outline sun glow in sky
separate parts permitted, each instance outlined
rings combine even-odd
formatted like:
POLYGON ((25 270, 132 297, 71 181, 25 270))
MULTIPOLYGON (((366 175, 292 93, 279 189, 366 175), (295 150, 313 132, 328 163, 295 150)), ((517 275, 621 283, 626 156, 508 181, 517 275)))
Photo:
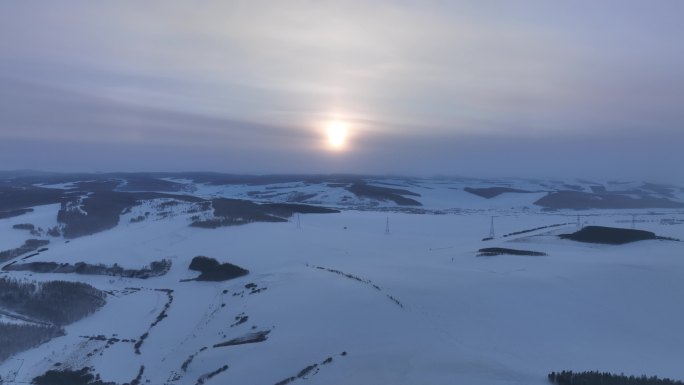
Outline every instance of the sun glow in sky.
POLYGON ((87 170, 91 171, 192 170, 267 173, 376 173, 511 176, 652 179, 657 170, 668 183, 672 164, 684 164, 684 109, 680 108, 684 93, 684 51, 677 37, 684 36, 683 0, 579 0, 561 3, 532 0, 475 2, 468 0, 417 2, 389 0, 309 1, 246 1, 204 0, 200 6, 188 1, 104 2, 73 0, 66 2, 0 1, 0 169, 87 170))
POLYGON ((348 131, 347 123, 338 120, 334 120, 327 123, 327 131, 328 143, 331 148, 336 150, 340 150, 345 147, 348 131))

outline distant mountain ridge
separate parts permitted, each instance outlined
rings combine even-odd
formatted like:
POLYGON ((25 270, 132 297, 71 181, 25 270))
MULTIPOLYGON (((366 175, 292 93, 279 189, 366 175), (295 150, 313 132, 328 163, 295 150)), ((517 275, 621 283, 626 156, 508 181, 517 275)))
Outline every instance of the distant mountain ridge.
MULTIPOLYGON (((198 214, 195 222, 213 227, 248 223, 262 217, 253 213, 244 218, 237 214, 211 215, 212 203, 219 199, 234 199, 262 204, 296 204, 338 209, 377 210, 436 213, 446 210, 485 210, 491 206, 502 207, 525 206, 542 210, 635 209, 669 209, 684 208, 684 188, 678 186, 636 182, 600 182, 584 180, 488 179, 435 177, 421 178, 393 176, 369 176, 345 174, 317 175, 256 175, 197 172, 83 173, 47 173, 32 170, 0 172, 0 217, 18 216, 35 206, 50 204, 61 204, 59 222, 63 224, 62 233, 68 237, 82 236, 113 228, 118 224, 120 215, 147 201, 168 200, 182 203, 198 214)), ((268 217, 269 222, 281 219, 268 217)))

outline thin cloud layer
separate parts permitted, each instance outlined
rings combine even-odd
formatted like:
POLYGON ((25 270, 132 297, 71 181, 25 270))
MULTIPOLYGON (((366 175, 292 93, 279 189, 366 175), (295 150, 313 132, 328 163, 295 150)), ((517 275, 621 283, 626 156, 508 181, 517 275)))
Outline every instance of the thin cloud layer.
MULTIPOLYGON (((187 168, 235 172, 331 172, 546 176, 564 176, 649 177, 668 178, 659 174, 671 163, 684 161, 672 144, 684 140, 684 113, 678 105, 684 96, 684 50, 678 41, 684 30, 677 17, 684 8, 679 1, 580 1, 564 4, 529 0, 524 2, 430 2, 208 1, 197 3, 169 1, 135 2, 3 2, 0 7, 0 135, 4 168, 73 168, 55 161, 38 165, 36 151, 43 143, 54 142, 72 150, 91 146, 113 149, 82 156, 82 164, 101 170, 134 170, 146 162, 143 155, 134 165, 116 158, 114 148, 133 146, 169 160, 158 165, 166 169, 187 168), (349 151, 331 154, 321 145, 322 125, 332 118, 346 120, 351 128, 349 151), (20 151, 8 150, 9 142, 26 146, 20 151)), ((60 154, 44 147, 40 159, 58 160, 60 154)))

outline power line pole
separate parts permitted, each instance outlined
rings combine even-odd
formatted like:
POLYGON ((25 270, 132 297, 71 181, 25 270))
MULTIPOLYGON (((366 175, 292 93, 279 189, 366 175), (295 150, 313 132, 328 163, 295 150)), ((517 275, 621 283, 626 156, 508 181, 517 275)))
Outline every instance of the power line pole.
POLYGON ((490 238, 494 238, 495 237, 494 222, 494 216, 491 217, 490 227, 490 231, 489 236, 490 238))
POLYGON ((297 215, 297 229, 301 229, 301 220, 299 212, 297 215))
POLYGON ((637 216, 636 214, 632 214, 632 229, 635 229, 636 225, 636 216, 637 216))
POLYGON ((385 234, 390 234, 389 217, 387 217, 386 222, 385 234))

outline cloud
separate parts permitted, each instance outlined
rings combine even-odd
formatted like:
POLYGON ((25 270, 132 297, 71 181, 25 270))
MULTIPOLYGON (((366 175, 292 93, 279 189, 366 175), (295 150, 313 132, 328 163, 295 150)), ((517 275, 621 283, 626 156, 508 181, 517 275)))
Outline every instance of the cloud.
POLYGON ((279 148, 298 147, 293 143, 310 140, 309 135, 285 126, 268 125, 195 113, 172 111, 130 103, 58 88, 0 78, 0 114, 1 118, 0 139, 48 140, 84 143, 146 143, 218 147, 228 150, 235 147, 268 148, 276 143, 279 148))
MULTIPOLYGON (((546 148, 571 158, 589 145, 596 160, 620 159, 627 165, 641 140, 656 154, 681 139, 684 114, 678 104, 684 96, 684 54, 676 38, 684 29, 676 16, 684 7, 681 2, 664 0, 656 7, 640 1, 579 1, 561 4, 533 1, 458 2, 334 1, 205 1, 198 3, 167 1, 97 3, 83 0, 46 4, 29 0, 0 4, 0 114, 0 138, 24 141, 51 140, 74 143, 167 146, 230 151, 233 165, 241 154, 264 169, 275 164, 282 168, 359 172, 372 166, 377 172, 405 169, 423 173, 449 171, 442 165, 465 162, 464 152, 479 160, 479 152, 508 154, 525 172, 548 172, 546 148), (331 117, 350 121, 357 147, 345 155, 328 156, 320 151, 320 126, 331 117), (252 159, 249 152, 263 152, 264 162, 252 159), (398 154, 412 153, 411 163, 398 154)), ((484 156, 481 167, 471 164, 472 172, 502 171, 502 162, 490 162, 484 156)), ((572 173, 574 163, 554 157, 557 168, 572 173)), ((674 156, 653 156, 660 161, 682 160, 674 156)), ((644 158, 639 164, 665 165, 644 158)), ((504 170, 517 164, 509 159, 504 170)))

